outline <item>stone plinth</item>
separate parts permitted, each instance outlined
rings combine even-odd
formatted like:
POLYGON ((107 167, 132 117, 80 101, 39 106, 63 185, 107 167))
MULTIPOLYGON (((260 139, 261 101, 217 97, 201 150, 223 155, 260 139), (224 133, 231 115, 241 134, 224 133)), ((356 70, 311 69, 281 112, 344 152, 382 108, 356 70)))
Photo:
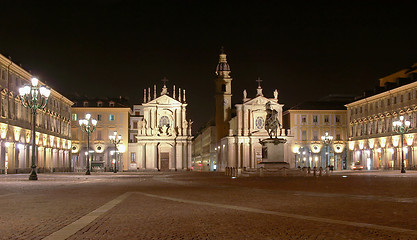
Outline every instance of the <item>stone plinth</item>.
POLYGON ((259 167, 268 168, 289 168, 289 163, 285 162, 284 157, 284 146, 287 140, 283 138, 268 138, 270 139, 265 139, 259 142, 262 144, 262 160, 263 161, 258 164, 259 167))

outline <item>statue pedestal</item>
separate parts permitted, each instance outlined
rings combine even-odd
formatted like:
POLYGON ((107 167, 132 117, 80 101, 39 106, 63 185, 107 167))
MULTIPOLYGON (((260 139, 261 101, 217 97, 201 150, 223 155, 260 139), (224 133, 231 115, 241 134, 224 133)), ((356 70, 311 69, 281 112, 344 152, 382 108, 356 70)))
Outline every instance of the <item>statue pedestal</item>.
POLYGON ((284 167, 289 169, 289 163, 285 162, 284 157, 284 146, 287 140, 283 138, 269 138, 261 141, 260 142, 262 145, 262 162, 258 163, 258 167, 266 168, 266 169, 270 168, 271 169, 284 168, 284 167))

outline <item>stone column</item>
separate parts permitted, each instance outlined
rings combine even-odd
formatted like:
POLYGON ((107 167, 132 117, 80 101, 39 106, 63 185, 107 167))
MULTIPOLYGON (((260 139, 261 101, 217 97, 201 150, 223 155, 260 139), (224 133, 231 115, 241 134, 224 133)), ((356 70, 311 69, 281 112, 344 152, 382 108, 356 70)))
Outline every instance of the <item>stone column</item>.
POLYGON ((227 146, 227 158, 228 164, 226 164, 230 167, 236 167, 236 160, 234 156, 235 156, 235 151, 233 141, 232 143, 230 139, 228 139, 227 146))
POLYGON ((242 106, 240 105, 236 105, 237 115, 237 135, 240 136, 242 135, 242 126, 243 128, 242 123, 242 106))
POLYGON ((248 120, 249 117, 248 116, 249 110, 247 109, 243 106, 243 136, 248 136, 249 131, 248 120))
POLYGON ((242 150, 240 140, 238 136, 238 139, 236 140, 237 150, 236 148, 237 166, 238 168, 242 168, 242 160, 241 156, 242 156, 241 152, 242 150))
POLYGON ((183 158, 183 146, 182 148, 183 143, 181 142, 177 142, 176 147, 176 169, 181 169, 183 168, 182 164, 183 158))
POLYGON ((158 144, 155 144, 154 147, 154 166, 156 169, 160 169, 161 168, 160 166, 160 162, 158 150, 158 144))
POLYGON ((180 135, 184 135, 188 134, 186 132, 186 126, 184 124, 186 121, 186 109, 183 105, 182 107, 182 122, 181 120, 182 126, 182 134, 180 135))
POLYGON ((188 150, 187 161, 185 167, 187 170, 191 168, 192 151, 192 144, 191 140, 188 140, 187 147, 188 145, 188 150))

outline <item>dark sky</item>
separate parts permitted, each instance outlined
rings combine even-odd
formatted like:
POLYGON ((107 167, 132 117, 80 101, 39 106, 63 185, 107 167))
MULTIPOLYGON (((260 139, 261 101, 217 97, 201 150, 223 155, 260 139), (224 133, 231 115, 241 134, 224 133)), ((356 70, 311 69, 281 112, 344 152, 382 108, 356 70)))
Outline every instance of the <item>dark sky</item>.
POLYGON ((372 88, 379 78, 417 62, 417 21, 415 7, 404 1, 299 1, 290 3, 262 1, 247 3, 239 1, 88 1, 1 1, 0 53, 8 56, 60 92, 67 96, 74 93, 85 94, 92 97, 125 96, 133 103, 142 103, 144 89, 157 83, 160 90, 162 78, 167 76, 169 88, 173 85, 187 89, 188 117, 194 120, 194 131, 214 116, 214 74, 220 47, 224 46, 232 71, 233 103, 241 102, 243 88, 247 88, 249 98, 255 94, 257 85, 255 81, 258 76, 263 80, 264 94, 272 98, 274 88, 279 90, 280 102, 288 107, 300 102, 317 99, 331 93, 360 94, 363 90, 372 88))

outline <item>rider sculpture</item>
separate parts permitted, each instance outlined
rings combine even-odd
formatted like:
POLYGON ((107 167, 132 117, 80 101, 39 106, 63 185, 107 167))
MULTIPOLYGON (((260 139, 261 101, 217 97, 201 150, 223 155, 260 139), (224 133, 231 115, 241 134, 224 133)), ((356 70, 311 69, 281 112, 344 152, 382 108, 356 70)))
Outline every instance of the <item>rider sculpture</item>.
POLYGON ((281 125, 278 118, 278 112, 274 109, 271 108, 271 102, 267 102, 265 105, 266 111, 267 113, 265 123, 265 128, 267 131, 271 139, 272 138, 277 138, 279 134, 281 127, 281 125))

